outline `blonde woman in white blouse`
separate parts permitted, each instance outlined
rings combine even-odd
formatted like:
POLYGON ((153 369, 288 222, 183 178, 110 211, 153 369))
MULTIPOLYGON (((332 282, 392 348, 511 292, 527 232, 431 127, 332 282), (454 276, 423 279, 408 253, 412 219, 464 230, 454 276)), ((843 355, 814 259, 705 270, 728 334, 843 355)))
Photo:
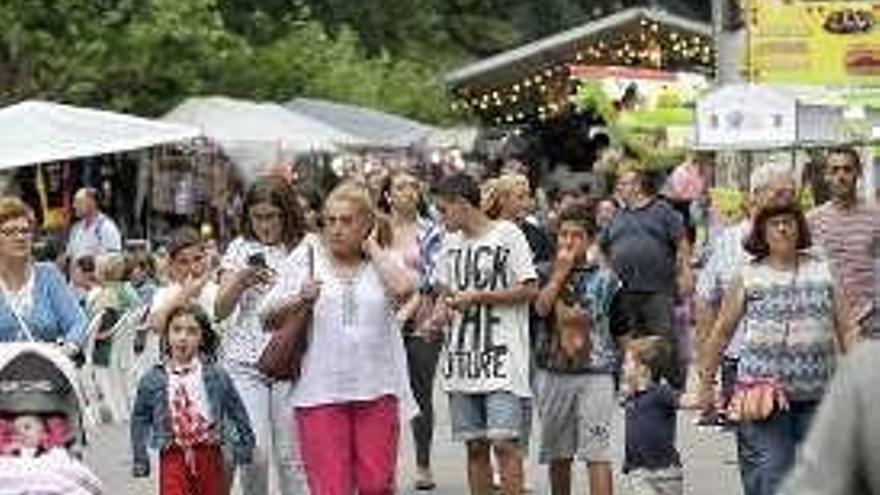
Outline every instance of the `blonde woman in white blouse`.
POLYGON ((343 184, 333 191, 325 201, 323 213, 324 226, 321 241, 295 250, 286 261, 278 282, 264 300, 261 312, 265 320, 275 321, 298 297, 311 297, 314 302, 308 349, 302 364, 302 374, 292 393, 295 423, 311 493, 323 495, 349 495, 353 493, 376 495, 393 494, 401 423, 416 411, 409 387, 402 337, 394 322, 395 304, 408 296, 416 287, 416 280, 397 259, 379 246, 372 235, 375 218, 370 194, 362 186, 343 184), (313 256, 314 278, 309 275, 309 256, 313 256))

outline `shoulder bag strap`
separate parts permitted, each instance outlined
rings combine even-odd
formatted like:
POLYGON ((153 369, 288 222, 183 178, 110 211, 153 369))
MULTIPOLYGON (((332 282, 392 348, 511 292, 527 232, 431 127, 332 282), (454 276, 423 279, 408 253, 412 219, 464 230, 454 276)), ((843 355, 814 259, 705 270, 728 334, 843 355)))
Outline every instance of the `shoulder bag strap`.
POLYGON ((7 307, 13 315, 17 322, 19 326, 20 334, 25 336, 29 342, 35 342, 37 341, 30 329, 28 324, 10 301, 6 297, 4 292, 3 298, 3 302, 7 307))

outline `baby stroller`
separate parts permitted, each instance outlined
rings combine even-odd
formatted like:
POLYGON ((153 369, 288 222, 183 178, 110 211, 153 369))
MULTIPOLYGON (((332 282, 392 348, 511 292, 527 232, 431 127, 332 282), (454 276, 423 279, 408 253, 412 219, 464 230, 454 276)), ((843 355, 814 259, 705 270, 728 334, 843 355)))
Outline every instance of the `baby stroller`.
POLYGON ((102 493, 101 482, 79 459, 85 444, 85 432, 83 426, 83 397, 74 363, 51 344, 39 343, 10 343, 0 345, 0 495, 45 494, 98 495, 102 493))

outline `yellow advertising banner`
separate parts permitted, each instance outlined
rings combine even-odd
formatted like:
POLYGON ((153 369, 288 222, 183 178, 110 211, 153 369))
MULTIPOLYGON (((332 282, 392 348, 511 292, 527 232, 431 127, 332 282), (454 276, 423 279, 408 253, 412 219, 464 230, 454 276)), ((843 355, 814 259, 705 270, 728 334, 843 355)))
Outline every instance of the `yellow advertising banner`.
POLYGON ((880 85, 880 1, 761 0, 742 0, 748 2, 748 55, 751 80, 755 82, 857 86, 880 85))

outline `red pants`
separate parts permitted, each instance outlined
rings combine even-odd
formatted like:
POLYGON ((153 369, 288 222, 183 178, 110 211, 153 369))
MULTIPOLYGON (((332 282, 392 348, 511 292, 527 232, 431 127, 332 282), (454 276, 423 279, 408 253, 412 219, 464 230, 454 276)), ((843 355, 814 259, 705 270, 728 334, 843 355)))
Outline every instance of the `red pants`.
POLYGON ((298 427, 299 447, 304 463, 311 495, 392 495, 395 490, 395 478, 400 428, 398 401, 394 396, 385 396, 371 401, 343 403, 296 409, 295 422, 298 427))
POLYGON ((160 495, 229 495, 229 489, 224 458, 220 447, 216 445, 204 445, 191 448, 192 458, 188 460, 185 452, 181 447, 172 446, 162 451, 160 458, 160 495))

